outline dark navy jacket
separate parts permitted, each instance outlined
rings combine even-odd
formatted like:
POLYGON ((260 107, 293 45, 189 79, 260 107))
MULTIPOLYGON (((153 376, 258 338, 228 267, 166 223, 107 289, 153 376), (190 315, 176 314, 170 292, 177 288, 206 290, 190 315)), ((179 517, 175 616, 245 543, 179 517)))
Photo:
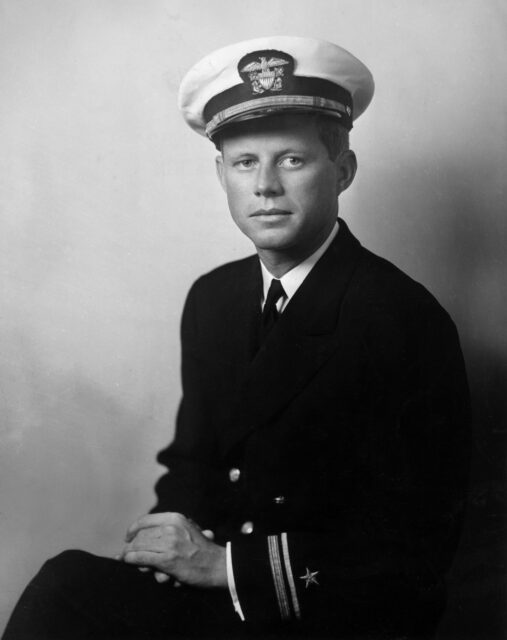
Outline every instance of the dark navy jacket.
POLYGON ((467 469, 469 402, 465 370, 456 329, 448 315, 426 289, 385 260, 364 249, 341 220, 338 235, 290 301, 262 348, 257 348, 262 280, 257 256, 225 265, 198 279, 188 295, 182 322, 182 360, 183 394, 174 442, 158 456, 170 470, 157 483, 158 502, 153 511, 179 511, 215 532, 219 543, 231 542, 234 574, 239 598, 247 622, 332 637, 418 635, 433 630, 445 601, 443 579, 455 551, 463 514, 467 469))

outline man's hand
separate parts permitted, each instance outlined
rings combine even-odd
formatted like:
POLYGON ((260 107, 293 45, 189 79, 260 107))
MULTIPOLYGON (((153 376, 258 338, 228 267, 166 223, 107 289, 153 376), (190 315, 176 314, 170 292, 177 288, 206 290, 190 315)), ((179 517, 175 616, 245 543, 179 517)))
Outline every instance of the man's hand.
POLYGON ((210 532, 203 533, 194 523, 178 513, 159 513, 142 516, 127 530, 126 543, 120 558, 128 563, 153 569, 158 580, 162 582, 162 574, 173 576, 178 582, 201 587, 227 587, 226 560, 225 548, 217 545, 209 539, 210 532))

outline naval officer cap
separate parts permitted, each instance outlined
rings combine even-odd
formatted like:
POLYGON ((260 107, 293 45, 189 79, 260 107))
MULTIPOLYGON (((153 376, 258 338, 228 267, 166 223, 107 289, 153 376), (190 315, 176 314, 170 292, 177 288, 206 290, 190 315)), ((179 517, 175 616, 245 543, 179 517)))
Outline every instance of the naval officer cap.
POLYGON ((349 131, 353 121, 363 113, 372 99, 374 88, 373 77, 366 66, 346 50, 330 42, 309 38, 282 36, 274 36, 240 42, 220 49, 206 56, 192 67, 183 79, 180 88, 178 102, 185 120, 195 131, 212 139, 220 131, 232 124, 240 121, 287 112, 306 113, 322 113, 334 118, 349 131))

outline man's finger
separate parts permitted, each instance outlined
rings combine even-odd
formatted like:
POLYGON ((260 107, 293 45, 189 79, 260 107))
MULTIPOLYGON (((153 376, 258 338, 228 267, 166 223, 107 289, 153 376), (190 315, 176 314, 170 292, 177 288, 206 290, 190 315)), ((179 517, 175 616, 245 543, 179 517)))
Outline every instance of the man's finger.
POLYGON ((173 541, 180 537, 181 537, 179 530, 169 531, 165 531, 157 527, 155 527, 148 530, 142 530, 137 534, 133 540, 125 545, 124 552, 131 550, 134 551, 146 551, 162 553, 171 548, 173 541))
POLYGON ((136 565, 147 568, 152 567, 157 567, 157 565, 160 560, 160 554, 147 551, 133 551, 129 550, 124 555, 124 561, 129 564, 136 565))
POLYGON ((169 581, 171 576, 162 572, 155 571, 154 575, 155 579, 158 583, 164 583, 168 581, 169 581))
POLYGON ((130 542, 136 535, 142 529, 170 524, 176 525, 180 525, 187 520, 183 515, 175 512, 163 512, 165 513, 147 514, 137 519, 127 530, 125 538, 125 542, 130 542))

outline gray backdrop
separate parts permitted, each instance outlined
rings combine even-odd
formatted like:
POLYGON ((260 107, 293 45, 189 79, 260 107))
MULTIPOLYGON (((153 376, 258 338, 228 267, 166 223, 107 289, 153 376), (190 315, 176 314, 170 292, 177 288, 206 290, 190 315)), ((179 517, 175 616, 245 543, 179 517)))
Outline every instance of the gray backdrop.
POLYGON ((180 388, 178 327, 184 296, 194 278, 209 268, 252 252, 249 243, 234 227, 214 173, 212 145, 185 127, 176 108, 177 86, 189 66, 214 48, 242 39, 275 34, 309 35, 335 41, 353 52, 370 67, 378 85, 374 101, 351 133, 360 164, 356 182, 341 200, 340 211, 360 239, 429 287, 456 319, 462 338, 478 414, 471 523, 453 579, 455 586, 447 627, 454 630, 476 601, 495 603, 502 579, 497 521, 503 498, 501 472, 506 430, 507 305, 505 285, 507 225, 504 205, 507 158, 506 62, 507 4, 497 0, 0 0, 0 298, 0 629, 22 586, 46 558, 67 547, 81 547, 100 554, 115 554, 129 521, 153 506, 153 483, 163 470, 154 462, 155 452, 170 441, 180 388))

